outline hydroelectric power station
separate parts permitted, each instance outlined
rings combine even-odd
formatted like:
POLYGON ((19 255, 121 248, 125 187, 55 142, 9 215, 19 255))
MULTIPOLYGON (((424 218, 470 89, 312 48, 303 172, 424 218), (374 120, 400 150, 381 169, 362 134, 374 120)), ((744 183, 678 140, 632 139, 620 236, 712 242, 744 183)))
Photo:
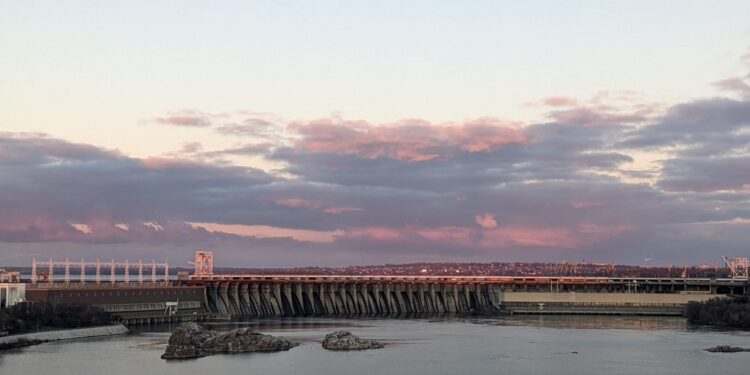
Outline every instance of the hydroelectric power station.
POLYGON ((62 303, 83 303, 99 306, 131 324, 210 319, 236 319, 266 317, 320 315, 403 315, 445 313, 519 314, 609 314, 632 315, 683 315, 687 303, 747 294, 750 289, 747 273, 747 260, 742 258, 733 260, 732 278, 671 278, 547 276, 409 276, 374 275, 279 275, 215 274, 213 268, 213 252, 197 251, 194 273, 180 275, 177 280, 170 280, 167 263, 133 263, 40 262, 34 261, 31 284, 26 287, 26 300, 62 303), (62 281, 54 278, 54 268, 64 268, 62 281), (85 271, 89 268, 96 268, 96 276, 90 281, 85 271), (104 281, 101 273, 102 267, 109 267, 109 279, 104 281), (72 280, 71 267, 80 271, 79 280, 72 280), (47 273, 38 273, 38 268, 47 269, 47 273))

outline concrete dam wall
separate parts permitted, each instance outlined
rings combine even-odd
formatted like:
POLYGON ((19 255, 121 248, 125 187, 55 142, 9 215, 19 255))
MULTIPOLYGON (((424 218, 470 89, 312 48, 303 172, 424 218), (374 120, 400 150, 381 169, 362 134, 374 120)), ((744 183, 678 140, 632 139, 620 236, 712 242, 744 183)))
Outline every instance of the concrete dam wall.
POLYGON ((670 315, 681 315, 689 301, 702 301, 719 296, 715 294, 667 293, 586 292, 522 292, 508 290, 499 285, 485 284, 438 284, 386 283, 382 284, 344 283, 274 283, 228 282, 206 286, 206 306, 210 312, 235 317, 262 317, 316 315, 352 315, 361 314, 372 315, 438 313, 472 313, 583 314, 670 315))
POLYGON ((287 284, 266 284, 233 282, 216 285, 206 285, 206 304, 211 313, 228 314, 233 317, 255 317, 313 315, 396 314, 431 313, 494 312, 499 311, 498 296, 499 288, 487 285, 471 284, 452 285, 420 284, 351 284, 329 283, 287 284))

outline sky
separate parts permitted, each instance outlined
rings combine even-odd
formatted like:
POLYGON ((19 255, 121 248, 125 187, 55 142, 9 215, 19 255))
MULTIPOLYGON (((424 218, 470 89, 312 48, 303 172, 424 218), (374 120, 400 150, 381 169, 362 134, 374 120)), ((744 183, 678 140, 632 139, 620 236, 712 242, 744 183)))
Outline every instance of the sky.
POLYGON ((139 1, 117 2, 67 1, 0 1, 0 265, 29 265, 32 259, 159 259, 183 266, 198 248, 214 249, 218 266, 277 267, 423 262, 579 261, 666 265, 713 263, 725 256, 750 256, 750 19, 745 1, 470 1, 317 1, 139 1))

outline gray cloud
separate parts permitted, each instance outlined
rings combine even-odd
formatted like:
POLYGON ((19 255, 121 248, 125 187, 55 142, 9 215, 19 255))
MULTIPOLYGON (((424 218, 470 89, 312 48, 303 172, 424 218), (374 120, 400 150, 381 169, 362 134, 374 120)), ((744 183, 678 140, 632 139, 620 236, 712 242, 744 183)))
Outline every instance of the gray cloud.
POLYGON ((683 157, 665 161, 660 185, 665 189, 672 191, 700 191, 737 190, 750 189, 750 154, 745 156, 727 157, 695 158, 683 157))
POLYGON ((750 102, 740 101, 724 98, 714 98, 677 105, 669 109, 664 117, 652 125, 646 126, 630 133, 619 145, 624 147, 637 148, 656 148, 666 146, 685 146, 689 148, 697 148, 714 146, 716 140, 723 141, 731 140, 734 133, 750 125, 750 102))
POLYGON ((7 254, 45 254, 59 250, 72 257, 79 253, 100 256, 117 251, 140 255, 151 252, 178 259, 199 245, 217 249, 223 259, 266 266, 456 260, 553 260, 579 258, 604 261, 637 261, 643 257, 705 260, 706 253, 699 248, 709 243, 724 254, 737 254, 737 244, 747 241, 747 220, 750 216, 749 103, 719 98, 689 102, 670 107, 662 117, 582 107, 553 112, 548 122, 519 127, 488 119, 458 124, 437 125, 416 119, 383 126, 330 118, 285 128, 256 116, 233 122, 203 113, 214 129, 241 140, 235 148, 203 152, 199 143, 189 144, 179 155, 192 158, 133 158, 114 151, 35 134, 0 134, 0 239, 7 254), (318 243, 286 237, 270 238, 208 231, 187 222, 264 226, 335 233, 332 242, 318 243), (284 165, 284 177, 222 161, 229 155, 262 156, 284 165), (631 150, 668 152, 661 169, 652 172, 626 169, 631 150), (657 180, 655 185, 625 181, 616 175, 657 180), (492 217, 496 225, 478 225, 476 217, 492 217), (74 250, 70 244, 80 244, 84 250, 74 250))

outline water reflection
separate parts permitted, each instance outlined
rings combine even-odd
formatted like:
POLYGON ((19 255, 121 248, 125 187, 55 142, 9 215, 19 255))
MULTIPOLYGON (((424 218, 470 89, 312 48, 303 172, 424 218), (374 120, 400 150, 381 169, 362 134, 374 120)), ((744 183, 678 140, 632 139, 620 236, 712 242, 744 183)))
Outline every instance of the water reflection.
MULTIPOLYGON (((575 329, 620 329, 643 330, 699 330, 716 331, 717 329, 689 325, 684 318, 676 317, 611 316, 576 316, 554 315, 516 315, 510 316, 459 314, 445 314, 395 315, 380 316, 306 317, 272 318, 262 318, 250 320, 241 320, 226 322, 211 322, 203 323, 208 329, 219 330, 228 330, 241 327, 251 327, 258 331, 293 331, 317 329, 328 330, 334 330, 344 328, 358 328, 369 327, 380 321, 418 321, 438 323, 453 322, 465 322, 473 324, 500 326, 528 326, 542 328, 575 329)), ((160 332, 167 333, 173 331, 178 324, 158 324, 146 326, 136 326, 131 329, 134 333, 160 332)))
POLYGON ((477 324, 481 324, 511 326, 530 326, 544 328, 589 329, 620 329, 643 330, 685 330, 687 326, 685 319, 677 317, 638 317, 616 316, 570 316, 548 315, 532 315, 522 316, 517 315, 501 319, 489 318, 469 319, 466 321, 477 324))

